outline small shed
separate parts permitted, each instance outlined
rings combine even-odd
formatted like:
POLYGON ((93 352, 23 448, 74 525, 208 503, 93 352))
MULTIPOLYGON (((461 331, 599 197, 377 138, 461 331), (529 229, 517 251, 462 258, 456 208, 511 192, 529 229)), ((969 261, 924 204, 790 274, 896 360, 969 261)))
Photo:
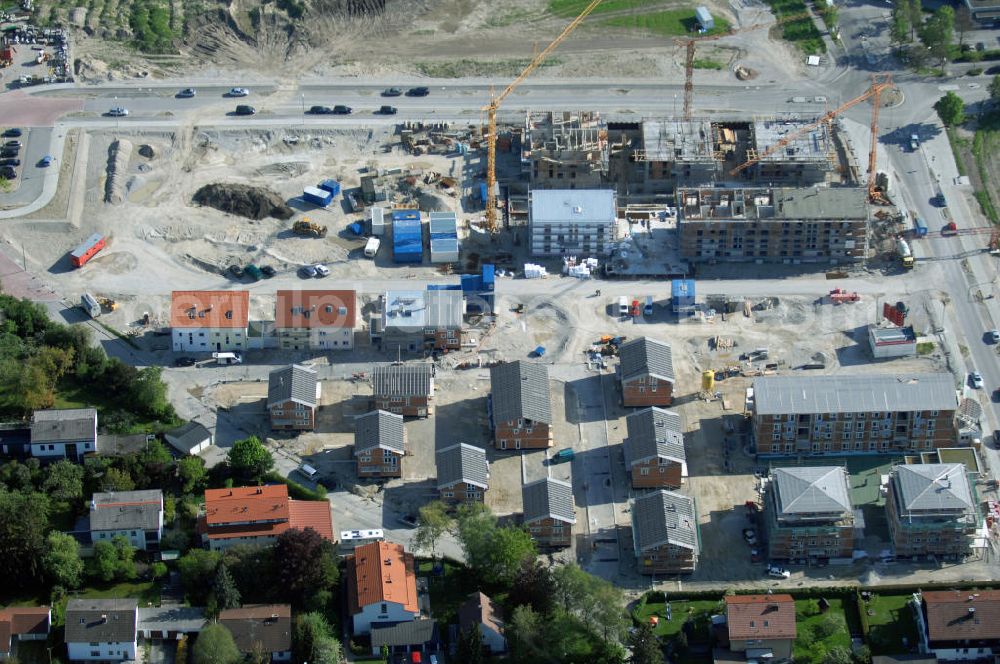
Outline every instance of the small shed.
POLYGON ((714 20, 707 7, 703 6, 698 6, 695 11, 695 16, 701 32, 707 32, 715 28, 714 20))
POLYGON ((203 425, 197 422, 188 422, 188 423, 165 433, 164 437, 167 443, 178 452, 184 455, 198 455, 212 445, 213 439, 211 432, 203 425))

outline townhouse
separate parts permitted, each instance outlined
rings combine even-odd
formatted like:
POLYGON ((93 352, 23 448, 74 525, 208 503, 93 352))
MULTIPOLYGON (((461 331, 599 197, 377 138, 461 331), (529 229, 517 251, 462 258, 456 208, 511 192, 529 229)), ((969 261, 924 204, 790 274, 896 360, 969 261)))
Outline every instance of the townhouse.
POLYGON ((230 631, 237 648, 244 655, 249 657, 259 654, 266 654, 272 662, 289 662, 292 657, 292 634, 291 607, 286 604, 267 605, 254 604, 236 608, 219 611, 218 622, 230 631))
POLYGON ((637 496, 632 506, 632 524, 634 549, 640 573, 650 575, 692 573, 696 568, 700 551, 700 537, 694 500, 690 497, 661 489, 637 496))
POLYGON ((89 516, 89 527, 91 542, 110 541, 117 536, 125 537, 133 547, 145 551, 159 551, 163 528, 163 496, 161 490, 147 490, 95 493, 92 497, 89 516))
POLYGON ((620 359, 617 371, 617 375, 622 393, 622 404, 627 407, 668 406, 672 404, 675 379, 672 361, 672 351, 669 344, 646 337, 642 337, 622 343, 617 351, 620 359))
POLYGON ((212 550, 222 550, 237 544, 250 544, 266 546, 274 543, 279 535, 289 529, 312 529, 329 541, 334 541, 330 504, 325 501, 305 501, 288 499, 288 486, 282 484, 264 486, 209 489, 205 491, 205 512, 199 517, 198 528, 204 543, 212 550))
POLYGON ((420 614, 416 584, 415 561, 412 553, 407 553, 402 545, 386 542, 373 542, 357 548, 346 560, 346 582, 348 611, 351 618, 352 630, 355 635, 371 634, 373 627, 384 625, 388 626, 416 620, 420 614))
POLYGON ((522 488, 523 522, 532 538, 540 547, 557 548, 570 546, 572 542, 572 526, 576 523, 575 504, 571 484, 554 478, 545 478, 524 484, 522 488))
POLYGON ((274 370, 269 373, 267 404, 272 430, 314 430, 316 423, 316 414, 321 396, 322 385, 314 368, 296 364, 274 370))
POLYGON ((247 349, 247 330, 249 322, 249 291, 172 291, 170 313, 172 348, 174 352, 220 352, 243 351, 247 349))
POLYGON ((276 296, 274 332, 280 348, 286 350, 352 350, 355 345, 355 331, 357 324, 356 292, 352 290, 278 290, 276 296))
POLYGON ((683 480, 687 475, 687 469, 683 430, 680 416, 676 413, 655 407, 650 407, 626 416, 626 422, 628 435, 624 442, 625 463, 631 479, 631 486, 636 489, 657 488, 676 489, 681 487, 683 480))
POLYGON ((949 662, 996 661, 996 656, 1000 654, 1000 590, 992 589, 975 590, 956 590, 924 591, 918 594, 919 600, 917 619, 922 651, 935 655, 938 662, 949 662))
POLYGON ((451 506, 468 502, 484 502, 485 494, 489 487, 489 463, 484 449, 464 443, 459 443, 440 450, 436 453, 437 483, 436 487, 441 501, 451 506))
POLYGON ((80 409, 54 409, 33 411, 31 422, 31 455, 42 460, 56 460, 65 458, 79 463, 85 455, 96 453, 98 448, 97 435, 97 410, 92 408, 80 409))
POLYGON ((371 383, 373 394, 371 402, 371 408, 410 417, 427 417, 433 413, 434 378, 435 372, 432 364, 423 362, 405 364, 399 363, 374 365, 371 374, 371 383))
POLYGON ((488 401, 489 415, 496 449, 543 449, 553 446, 552 417, 547 366, 519 360, 494 366, 490 368, 491 391, 488 401))
POLYGON ((401 461, 406 451, 406 434, 402 415, 378 410, 357 417, 355 421, 355 436, 354 455, 356 460, 357 474, 359 478, 397 478, 402 476, 401 461))
POLYGON ((793 644, 797 635, 795 605, 793 598, 789 594, 777 593, 757 595, 731 595, 724 598, 729 651, 736 653, 744 653, 748 661, 777 661, 791 659, 793 644))
POLYGON ((73 661, 134 661, 137 656, 137 642, 138 600, 129 598, 111 599, 73 599, 68 600, 65 611, 65 639, 69 659, 73 661))
POLYGON ((897 465, 890 472, 885 506, 890 533, 896 556, 921 559, 926 556, 962 558, 970 553, 974 538, 982 523, 975 486, 970 480, 964 464, 949 463, 945 464, 919 464, 897 465))

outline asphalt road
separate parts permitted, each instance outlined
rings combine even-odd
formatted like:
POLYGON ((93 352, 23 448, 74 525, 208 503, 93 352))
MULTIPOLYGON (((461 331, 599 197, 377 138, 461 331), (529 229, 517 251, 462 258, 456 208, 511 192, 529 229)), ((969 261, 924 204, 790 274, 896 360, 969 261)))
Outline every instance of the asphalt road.
POLYGON ((0 196, 0 204, 7 206, 19 206, 29 204, 41 195, 47 169, 58 169, 59 165, 55 161, 47 168, 39 167, 39 161, 46 155, 50 154, 52 134, 52 127, 38 127, 25 130, 23 136, 19 139, 24 145, 20 154, 21 165, 18 169, 17 189, 7 194, 0 196))

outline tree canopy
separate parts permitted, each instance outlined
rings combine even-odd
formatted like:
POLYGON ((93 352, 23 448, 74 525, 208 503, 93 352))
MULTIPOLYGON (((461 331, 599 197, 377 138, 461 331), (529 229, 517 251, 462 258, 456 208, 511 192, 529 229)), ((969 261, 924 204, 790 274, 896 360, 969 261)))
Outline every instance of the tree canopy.
POLYGON ((203 628, 196 638, 192 652, 194 664, 236 664, 242 657, 229 630, 219 623, 212 623, 203 628))
POLYGON ((961 125, 965 119, 964 103, 960 97, 953 92, 948 92, 936 102, 934 107, 942 121, 947 126, 954 126, 961 125))
POLYGON ((235 477, 242 480, 251 481, 261 481, 266 473, 273 467, 273 459, 271 454, 255 435, 245 439, 239 440, 234 443, 227 456, 227 461, 235 477))

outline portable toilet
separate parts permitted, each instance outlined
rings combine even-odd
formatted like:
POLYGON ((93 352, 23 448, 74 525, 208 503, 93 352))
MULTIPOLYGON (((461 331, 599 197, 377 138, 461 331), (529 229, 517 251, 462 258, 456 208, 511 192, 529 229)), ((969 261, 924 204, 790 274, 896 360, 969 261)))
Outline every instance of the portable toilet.
POLYGON ((707 7, 703 6, 696 7, 695 15, 701 32, 706 32, 715 28, 714 21, 707 7))

